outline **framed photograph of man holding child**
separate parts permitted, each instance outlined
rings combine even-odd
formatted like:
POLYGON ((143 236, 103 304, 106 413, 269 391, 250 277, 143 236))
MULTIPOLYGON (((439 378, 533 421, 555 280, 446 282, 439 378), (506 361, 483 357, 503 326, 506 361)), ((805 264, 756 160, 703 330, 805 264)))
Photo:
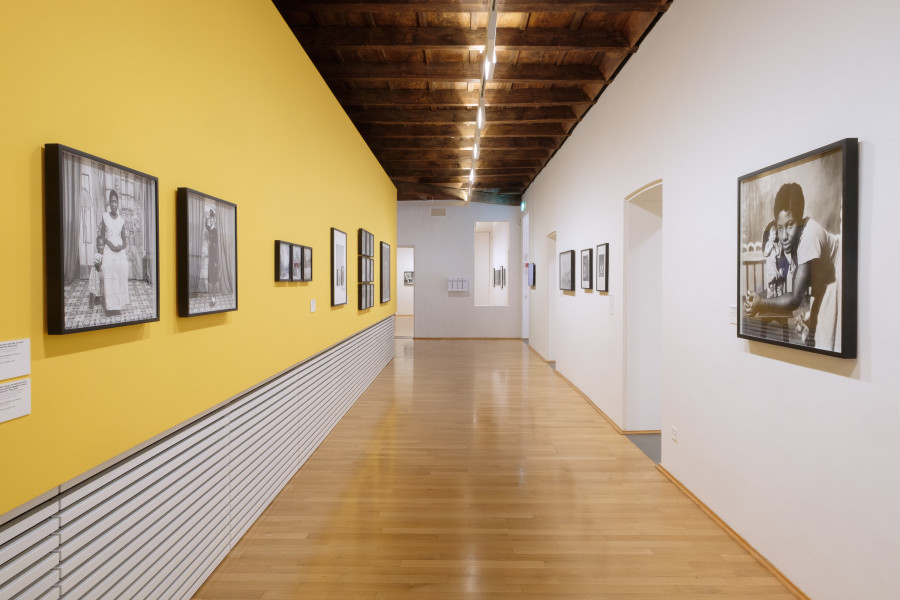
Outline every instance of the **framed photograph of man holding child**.
POLYGON ((158 190, 157 178, 59 144, 47 144, 45 148, 45 178, 46 200, 45 238, 47 258, 47 287, 48 333, 63 334, 159 321, 158 190))
POLYGON ((858 167, 858 139, 848 138, 743 176, 738 179, 738 337, 844 358, 855 358, 857 349, 858 167))
POLYGON ((237 275, 236 204, 204 194, 188 188, 177 188, 177 213, 178 308, 179 316, 187 317, 238 310, 237 275))

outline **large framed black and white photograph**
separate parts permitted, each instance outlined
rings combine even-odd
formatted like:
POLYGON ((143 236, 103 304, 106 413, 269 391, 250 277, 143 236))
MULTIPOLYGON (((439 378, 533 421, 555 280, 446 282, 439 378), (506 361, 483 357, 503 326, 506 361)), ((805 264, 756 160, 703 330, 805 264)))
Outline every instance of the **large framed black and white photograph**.
POLYGON ((158 224, 158 181, 155 177, 60 144, 47 144, 45 154, 47 286, 48 333, 63 334, 159 321, 158 224))
POLYGON ((291 265, 292 243, 276 239, 275 244, 275 282, 287 282, 291 280, 291 265))
POLYGON ((609 247, 609 243, 597 245, 595 259, 596 270, 595 281, 595 289, 600 292, 608 292, 609 247))
POLYGON ((188 188, 177 188, 177 218, 178 308, 179 316, 186 317, 237 310, 238 304, 236 217, 236 205, 218 198, 204 194, 188 188))
POLYGON ((844 358, 855 358, 857 349, 858 171, 858 140, 848 138, 750 173, 738 178, 738 337, 844 358))
POLYGON ((592 249, 589 248, 581 251, 581 289, 592 289, 593 285, 593 277, 592 279, 593 272, 592 249))
POLYGON ((575 286, 574 274, 575 268, 575 250, 570 250, 559 253, 559 284, 560 290, 567 291, 575 291, 575 286))
POLYGON ((381 255, 380 270, 380 303, 388 303, 391 299, 391 263, 390 259, 391 255, 391 246, 385 242, 380 242, 381 255))
POLYGON ((347 304, 347 237, 346 233, 336 228, 331 228, 331 280, 332 284, 331 299, 331 306, 337 306, 347 304))

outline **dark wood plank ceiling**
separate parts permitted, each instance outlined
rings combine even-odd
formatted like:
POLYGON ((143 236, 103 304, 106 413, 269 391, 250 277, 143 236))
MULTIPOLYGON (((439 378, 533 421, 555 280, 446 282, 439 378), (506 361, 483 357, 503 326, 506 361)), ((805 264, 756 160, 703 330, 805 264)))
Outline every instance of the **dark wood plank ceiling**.
POLYGON ((385 0, 369 2, 346 0, 274 0, 274 3, 398 189, 398 200, 454 198, 518 205, 526 189, 611 82, 673 0, 497 0, 496 64, 492 78, 484 84, 485 119, 478 160, 472 158, 491 0, 385 0), (476 178, 469 191, 469 172, 474 166, 476 178))

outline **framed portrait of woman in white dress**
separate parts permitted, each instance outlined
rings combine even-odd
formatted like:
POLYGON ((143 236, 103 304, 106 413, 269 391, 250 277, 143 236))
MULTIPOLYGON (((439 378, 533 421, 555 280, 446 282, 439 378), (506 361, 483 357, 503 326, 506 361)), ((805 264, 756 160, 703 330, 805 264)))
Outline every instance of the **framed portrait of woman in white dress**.
POLYGON ((60 144, 47 144, 45 156, 47 284, 48 333, 57 335, 159 321, 158 181, 155 177, 60 144))

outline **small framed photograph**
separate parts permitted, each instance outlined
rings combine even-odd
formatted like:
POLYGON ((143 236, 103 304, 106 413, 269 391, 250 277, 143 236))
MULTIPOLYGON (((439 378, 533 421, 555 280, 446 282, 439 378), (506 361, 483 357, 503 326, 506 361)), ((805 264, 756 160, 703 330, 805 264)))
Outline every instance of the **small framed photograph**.
POLYGON ((186 317, 237 310, 238 304, 236 205, 232 203, 186 188, 177 188, 177 221, 178 302, 179 316, 186 317))
POLYGON ((532 262, 527 264, 527 285, 530 287, 535 287, 536 283, 536 270, 535 263, 532 262))
POLYGON ((286 282, 291 280, 291 251, 292 243, 276 239, 275 244, 275 282, 286 282))
POLYGON ((738 178, 738 314, 737 337, 843 358, 855 358, 857 353, 858 167, 858 139, 848 138, 758 170, 738 178))
POLYGON ((596 266, 595 289, 600 292, 608 292, 609 244, 606 243, 596 246, 596 258, 595 260, 596 266))
POLYGON ((290 281, 303 281, 302 276, 302 252, 303 246, 298 244, 291 244, 290 281))
POLYGON ((592 257, 592 248, 581 250, 581 289, 593 289, 593 280, 592 276, 593 272, 592 257))
POLYGON ((414 271, 404 271, 404 285, 414 285, 414 271))
POLYGON ((308 282, 312 281, 313 277, 313 248, 306 246, 302 246, 301 271, 301 281, 308 282))
POLYGON ((359 254, 363 256, 370 257, 374 257, 374 235, 364 229, 360 228, 358 231, 358 238, 359 254))
POLYGON ((347 236, 345 232, 335 228, 331 228, 331 278, 332 282, 331 305, 336 306, 347 304, 348 299, 347 280, 347 236))
POLYGON ((390 302, 391 296, 391 248, 389 244, 382 242, 380 244, 381 253, 380 276, 380 302, 385 303, 390 302))
POLYGON ((570 250, 559 253, 559 284, 560 290, 567 291, 575 291, 574 277, 575 261, 575 250, 570 250))
POLYGON ((47 144, 45 153, 47 301, 49 335, 57 335, 159 321, 158 182, 157 178, 60 144, 47 144))

